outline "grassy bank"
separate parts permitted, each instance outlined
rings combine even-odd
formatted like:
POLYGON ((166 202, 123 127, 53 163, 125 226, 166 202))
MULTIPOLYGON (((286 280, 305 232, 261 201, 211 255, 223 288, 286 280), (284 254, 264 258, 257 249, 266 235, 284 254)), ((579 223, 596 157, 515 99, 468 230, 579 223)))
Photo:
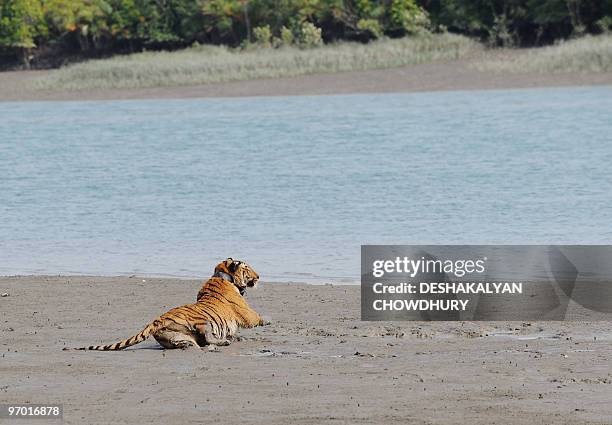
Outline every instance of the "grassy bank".
POLYGON ((199 46, 175 52, 146 52, 75 64, 51 72, 34 83, 36 88, 50 90, 128 89, 187 86, 233 81, 296 76, 310 74, 390 68, 436 61, 451 61, 459 59, 470 59, 470 66, 477 71, 504 73, 612 73, 612 35, 588 36, 547 47, 528 49, 487 49, 480 44, 466 37, 450 34, 432 34, 400 39, 387 39, 365 44, 344 42, 308 49, 301 49, 296 47, 235 49, 219 46, 199 46))
POLYGON ((480 44, 465 37, 451 34, 438 34, 398 39, 382 40, 367 44, 345 42, 308 49, 289 47, 277 49, 267 48, 240 50, 217 46, 200 46, 174 52, 147 52, 71 65, 52 72, 37 83, 37 88, 60 90, 83 90, 92 89, 161 87, 205 84, 232 81, 293 76, 309 74, 388 68, 441 60, 453 60, 467 57, 483 50, 480 44))
POLYGON ((603 35, 595 37, 590 36, 562 42, 552 46, 514 51, 512 55, 500 55, 494 58, 490 58, 474 63, 477 70, 484 71, 492 71, 502 73, 523 73, 527 72, 542 73, 553 73, 582 72, 601 73, 612 72, 612 35, 603 35))

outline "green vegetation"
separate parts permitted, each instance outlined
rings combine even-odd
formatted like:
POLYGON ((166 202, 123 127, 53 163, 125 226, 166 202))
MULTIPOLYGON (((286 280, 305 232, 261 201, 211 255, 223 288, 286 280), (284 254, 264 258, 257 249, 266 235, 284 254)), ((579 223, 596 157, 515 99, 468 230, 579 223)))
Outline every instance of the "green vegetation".
POLYGON ((0 0, 0 60, 19 59, 24 65, 45 66, 45 58, 74 55, 82 57, 149 50, 170 50, 189 46, 193 43, 223 45, 235 47, 256 43, 275 47, 293 45, 304 47, 345 40, 366 42, 383 37, 393 38, 432 32, 452 32, 476 37, 494 46, 520 46, 545 44, 577 35, 601 33, 612 29, 612 0, 158 0, 0 0))
POLYGON ((36 0, 21 0, 23 1, 8 2, 0 1, 0 47, 12 49, 20 56, 22 63, 29 65, 29 50, 36 46, 34 40, 46 33, 46 28, 43 24, 43 11, 40 2, 36 0))
POLYGON ((586 36, 582 38, 559 43, 553 46, 523 50, 499 59, 493 59, 477 62, 476 66, 479 70, 520 73, 528 72, 545 73, 580 72, 612 72, 612 35, 604 35, 599 37, 586 36))
MULTIPOLYGON (((450 60, 468 57, 483 50, 480 44, 466 37, 450 34, 424 34, 419 36, 374 41, 368 44, 349 42, 324 45, 306 50, 295 46, 276 48, 253 47, 248 49, 234 49, 221 46, 202 45, 174 52, 145 52, 76 64, 53 71, 39 83, 39 88, 78 90, 98 88, 129 88, 190 85, 249 79, 293 76, 314 73, 324 73, 394 67, 437 60, 450 60)), ((269 35, 264 32, 257 38, 269 44, 269 35)))

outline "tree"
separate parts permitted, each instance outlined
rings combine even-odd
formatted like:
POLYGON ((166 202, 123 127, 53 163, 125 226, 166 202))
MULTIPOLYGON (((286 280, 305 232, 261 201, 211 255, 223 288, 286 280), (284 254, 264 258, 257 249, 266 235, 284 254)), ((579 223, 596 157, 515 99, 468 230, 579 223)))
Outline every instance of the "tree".
POLYGON ((46 28, 43 22, 43 15, 42 6, 40 0, 0 0, 0 47, 12 49, 17 51, 23 65, 30 68, 30 50, 36 46, 36 39, 46 34, 46 28))
POLYGON ((44 14, 50 33, 52 33, 57 40, 67 34, 73 35, 82 51, 86 51, 92 48, 96 48, 101 40, 108 36, 108 16, 112 12, 112 8, 110 4, 103 0, 43 0, 44 14))

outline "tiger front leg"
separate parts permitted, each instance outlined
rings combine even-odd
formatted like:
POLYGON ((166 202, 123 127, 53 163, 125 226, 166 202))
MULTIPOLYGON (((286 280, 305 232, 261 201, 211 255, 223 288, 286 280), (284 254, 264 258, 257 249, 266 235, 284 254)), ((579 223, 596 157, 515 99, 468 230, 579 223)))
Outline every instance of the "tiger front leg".
POLYGON ((265 326, 271 324, 271 322, 269 318, 260 316, 259 314, 254 311, 251 311, 251 313, 242 324, 242 327, 249 328, 251 328, 259 326, 265 326))
POLYGON ((199 325, 196 327, 199 333, 204 335, 204 337, 206 344, 220 346, 226 346, 230 345, 230 341, 226 338, 219 338, 214 335, 212 326, 210 322, 207 322, 203 325, 199 325))

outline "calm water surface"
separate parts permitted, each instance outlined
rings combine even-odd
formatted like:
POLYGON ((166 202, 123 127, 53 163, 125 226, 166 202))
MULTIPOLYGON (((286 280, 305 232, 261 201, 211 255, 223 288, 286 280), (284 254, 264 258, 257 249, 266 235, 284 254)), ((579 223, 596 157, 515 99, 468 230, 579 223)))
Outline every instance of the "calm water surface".
POLYGON ((425 93, 420 94, 137 101, 0 103, 0 274, 136 274, 209 277, 214 262, 228 256, 249 260, 268 281, 358 282, 360 244, 391 243, 419 244, 488 243, 612 243, 612 87, 425 93))

